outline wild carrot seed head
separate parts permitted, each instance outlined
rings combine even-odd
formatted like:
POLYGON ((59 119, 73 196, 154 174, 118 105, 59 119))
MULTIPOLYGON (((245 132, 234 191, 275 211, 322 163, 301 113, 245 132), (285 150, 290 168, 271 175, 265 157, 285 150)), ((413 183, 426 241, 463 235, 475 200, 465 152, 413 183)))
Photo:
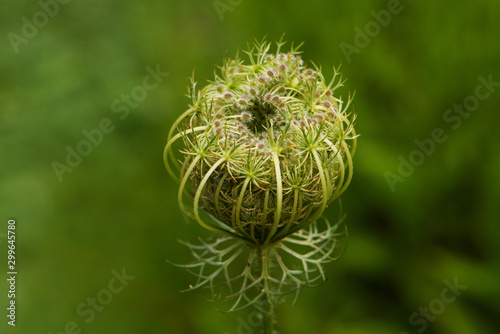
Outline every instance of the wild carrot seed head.
POLYGON ((265 41, 254 45, 248 52, 249 62, 239 58, 226 60, 214 81, 197 92, 193 78, 189 94, 196 108, 191 107, 174 123, 166 150, 166 163, 168 171, 180 182, 179 197, 181 208, 204 227, 220 232, 227 231, 257 245, 277 241, 317 220, 330 202, 339 196, 349 184, 352 173, 352 156, 355 147, 354 116, 346 111, 352 99, 344 100, 335 93, 343 82, 336 69, 333 79, 328 84, 317 67, 306 68, 297 47, 286 53, 281 52, 282 43, 278 43, 278 51, 270 53, 271 44, 265 41), (171 144, 182 137, 183 146, 178 173, 171 168, 169 159, 176 163, 171 144), (187 191, 191 205, 183 204, 183 195, 187 191), (203 212, 208 213, 211 220, 203 212))

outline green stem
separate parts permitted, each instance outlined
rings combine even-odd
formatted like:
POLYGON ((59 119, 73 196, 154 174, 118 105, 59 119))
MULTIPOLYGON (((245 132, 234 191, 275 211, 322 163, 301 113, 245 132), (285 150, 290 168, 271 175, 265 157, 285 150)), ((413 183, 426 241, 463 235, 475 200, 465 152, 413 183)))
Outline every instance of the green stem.
POLYGON ((269 311, 272 313, 263 313, 264 327, 264 333, 267 334, 273 334, 275 333, 274 326, 275 319, 274 310, 273 311, 274 307, 272 304, 269 304, 269 311))
POLYGON ((271 294, 267 293, 269 289, 268 284, 269 272, 268 274, 269 266, 269 247, 264 247, 266 248, 262 249, 261 248, 263 277, 262 288, 265 293, 266 291, 266 297, 264 301, 264 310, 262 313, 263 318, 264 334, 274 334, 275 332, 274 323, 275 325, 274 301, 271 294))

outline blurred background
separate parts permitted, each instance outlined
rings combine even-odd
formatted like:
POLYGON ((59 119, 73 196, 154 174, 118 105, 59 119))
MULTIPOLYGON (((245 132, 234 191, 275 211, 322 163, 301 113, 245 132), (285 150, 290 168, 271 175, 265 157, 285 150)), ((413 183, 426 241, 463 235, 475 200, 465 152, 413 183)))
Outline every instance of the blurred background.
MULTIPOLYGON (((451 334, 498 333, 500 309, 500 204, 500 140, 498 135, 500 96, 500 2, 492 0, 459 1, 448 4, 425 1, 296 1, 280 2, 237 0, 197 1, 22 1, 3 3, 1 12, 0 67, 0 281, 0 333, 152 333, 222 333, 259 333, 258 320, 250 310, 225 315, 215 309, 225 306, 208 302, 208 291, 181 293, 195 278, 166 262, 166 258, 179 263, 190 262, 189 251, 176 240, 192 240, 209 234, 196 224, 185 222, 176 204, 176 186, 163 167, 162 154, 169 129, 176 117, 187 108, 186 80, 195 68, 200 87, 213 77, 214 68, 255 38, 275 41, 285 32, 287 41, 303 44, 303 58, 321 64, 327 79, 339 63, 347 82, 340 95, 356 92, 354 103, 359 137, 353 182, 342 197, 350 237, 348 249, 343 258, 327 267, 329 281, 320 287, 304 289, 293 308, 288 301, 277 309, 282 333, 381 333, 385 334, 436 333, 451 334), (16 219, 17 318, 15 327, 7 325, 7 220, 16 219)), ((335 220, 334 205, 325 214, 335 220)))

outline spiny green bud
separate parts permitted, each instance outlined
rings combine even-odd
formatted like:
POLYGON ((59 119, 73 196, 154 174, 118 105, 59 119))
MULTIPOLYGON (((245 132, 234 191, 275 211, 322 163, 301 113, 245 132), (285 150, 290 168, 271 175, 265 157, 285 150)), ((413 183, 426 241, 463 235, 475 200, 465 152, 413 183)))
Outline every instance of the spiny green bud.
POLYGON ((245 52, 249 56, 246 62, 238 57, 225 60, 214 80, 198 91, 192 77, 188 95, 192 101, 189 109, 176 120, 170 132, 164 156, 167 169, 180 184, 178 196, 181 209, 205 228, 239 238, 256 245, 272 244, 302 229, 317 220, 328 205, 346 189, 352 177, 352 157, 355 147, 354 115, 347 112, 351 99, 344 100, 335 92, 344 84, 336 68, 331 82, 327 83, 318 67, 312 63, 312 68, 305 67, 297 47, 283 54, 282 50, 283 42, 277 43, 277 50, 272 54, 270 42, 257 42, 245 52), (183 142, 180 160, 176 160, 172 145, 181 138, 183 142))

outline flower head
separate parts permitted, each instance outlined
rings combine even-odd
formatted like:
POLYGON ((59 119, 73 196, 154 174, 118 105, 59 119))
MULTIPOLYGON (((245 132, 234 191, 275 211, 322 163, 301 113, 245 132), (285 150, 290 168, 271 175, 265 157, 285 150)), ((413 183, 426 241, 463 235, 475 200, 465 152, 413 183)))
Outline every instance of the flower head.
POLYGON ((343 83, 336 69, 332 80, 328 84, 317 66, 305 67, 297 47, 286 53, 280 52, 284 43, 279 42, 274 53, 270 51, 272 44, 265 42, 256 43, 247 52, 248 62, 238 58, 226 60, 213 81, 198 91, 193 78, 189 92, 192 102, 189 108, 173 125, 165 152, 165 163, 170 174, 180 183, 179 202, 182 210, 206 228, 236 237, 257 245, 272 244, 316 221, 330 202, 337 198, 347 187, 352 177, 352 157, 355 147, 354 116, 346 111, 352 99, 344 100, 335 93, 343 83), (184 142, 179 164, 171 145, 180 138, 184 142))

